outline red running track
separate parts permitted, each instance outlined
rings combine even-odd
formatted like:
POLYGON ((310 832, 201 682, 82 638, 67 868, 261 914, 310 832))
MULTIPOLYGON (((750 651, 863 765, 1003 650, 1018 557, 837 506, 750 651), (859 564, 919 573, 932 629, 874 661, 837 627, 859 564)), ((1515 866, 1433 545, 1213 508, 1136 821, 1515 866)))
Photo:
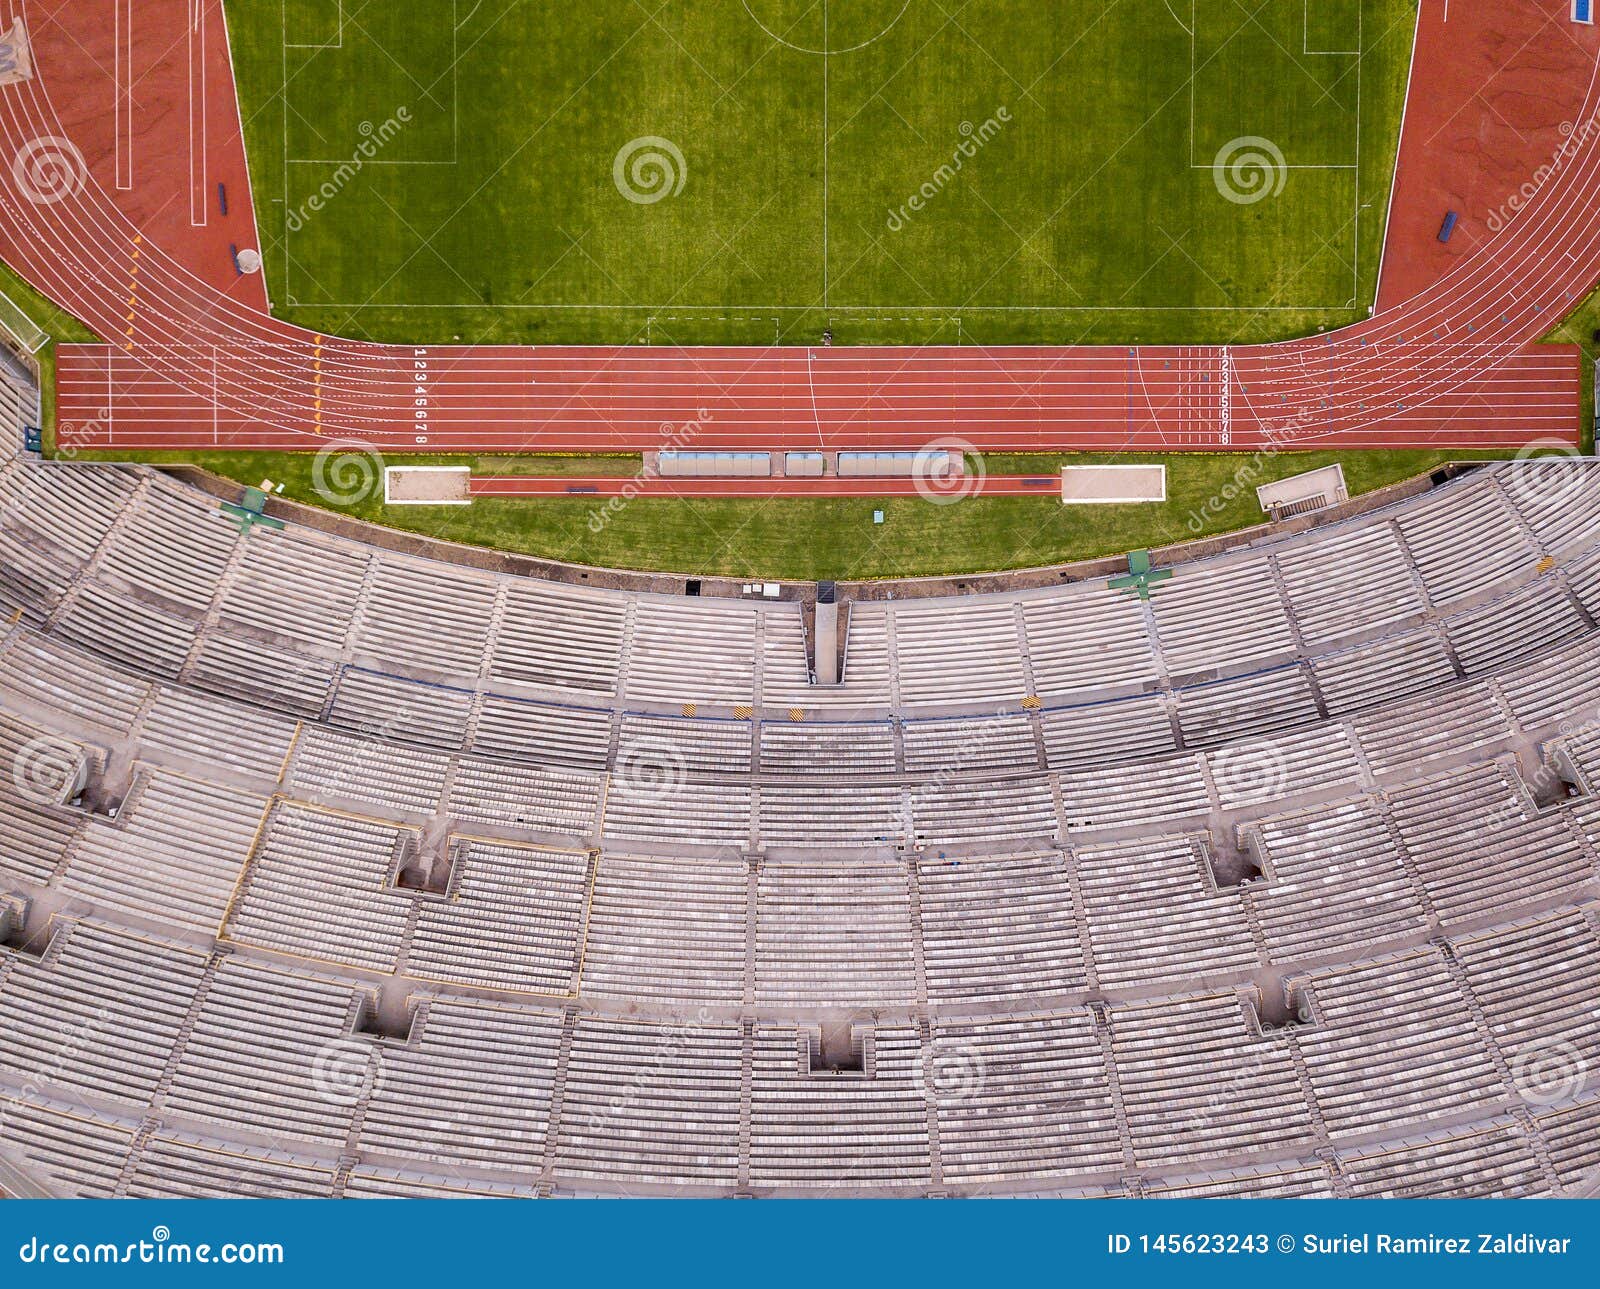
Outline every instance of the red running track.
POLYGON ((33 81, 0 89, 0 169, 0 255, 113 343, 59 349, 62 441, 98 448, 315 448, 328 441, 356 439, 385 450, 520 451, 651 450, 691 426, 696 449, 916 449, 950 436, 984 450, 1212 450, 1268 447, 1514 446, 1541 439, 1578 440, 1581 392, 1578 349, 1535 344, 1600 277, 1600 142, 1596 31, 1569 23, 1567 0, 1501 0, 1469 5, 1423 0, 1377 313, 1365 322, 1328 335, 1270 346, 1028 348, 399 348, 318 337, 268 315, 259 278, 234 275, 226 248, 257 244, 220 0, 140 0, 119 57, 118 0, 0 0, 0 10, 29 18, 38 73, 33 81), (19 182, 38 139, 66 140, 64 178, 41 204, 19 182), (1446 248, 1432 238, 1445 207, 1462 212, 1456 239, 1446 248), (224 221, 209 195, 226 181, 233 209, 224 221), (1533 189, 1516 212, 1500 209, 1523 184, 1533 189))
POLYGON ((908 477, 861 478, 830 476, 819 478, 776 476, 760 478, 666 478, 656 475, 633 477, 472 476, 467 487, 471 497, 544 497, 578 495, 613 497, 723 498, 789 496, 856 498, 920 496, 945 501, 974 496, 1032 496, 1061 497, 1060 476, 988 476, 971 474, 934 484, 908 477))

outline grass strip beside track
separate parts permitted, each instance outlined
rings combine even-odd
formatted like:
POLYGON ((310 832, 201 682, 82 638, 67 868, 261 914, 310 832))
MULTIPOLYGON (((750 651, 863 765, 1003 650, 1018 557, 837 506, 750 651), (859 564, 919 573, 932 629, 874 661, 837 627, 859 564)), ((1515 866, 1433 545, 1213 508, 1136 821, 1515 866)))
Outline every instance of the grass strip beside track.
MULTIPOLYGON (((919 499, 635 499, 611 508, 598 498, 479 499, 469 507, 385 507, 380 486, 358 503, 336 509, 370 521, 432 537, 595 566, 744 577, 857 579, 985 571, 1091 558, 1244 528, 1263 521, 1253 489, 1259 484, 1340 460, 1352 493, 1364 492, 1432 470, 1447 461, 1485 459, 1480 452, 1378 451, 1265 455, 1185 455, 1167 460, 1169 501, 1164 505, 1066 506, 1045 497, 971 498, 941 507, 919 499), (875 525, 872 513, 882 510, 885 522, 875 525)), ((282 483, 291 499, 318 505, 310 454, 224 453, 187 454, 184 460, 245 484, 282 483)), ((639 460, 626 457, 474 458, 390 457, 388 464, 470 465, 476 472, 630 476, 639 470, 639 460)), ((1150 460, 1124 454, 1067 456, 994 456, 984 463, 995 474, 1052 474, 1061 464, 1150 460)), ((140 453, 136 460, 172 460, 172 454, 140 453)))

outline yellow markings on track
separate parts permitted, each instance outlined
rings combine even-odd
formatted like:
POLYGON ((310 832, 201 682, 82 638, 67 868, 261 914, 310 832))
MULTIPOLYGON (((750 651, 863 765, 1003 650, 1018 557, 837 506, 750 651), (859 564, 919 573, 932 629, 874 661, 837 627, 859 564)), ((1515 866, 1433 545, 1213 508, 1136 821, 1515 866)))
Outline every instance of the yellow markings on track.
POLYGON ((127 295, 128 302, 126 318, 127 326, 124 333, 126 339, 125 348, 131 350, 133 346, 132 341, 135 336, 138 304, 138 279, 141 236, 136 235, 133 240, 127 295))
POLYGON ((323 375, 323 363, 322 358, 323 344, 320 340, 315 344, 314 355, 314 404, 315 424, 318 430, 322 429, 323 421, 323 399, 322 395, 323 375))

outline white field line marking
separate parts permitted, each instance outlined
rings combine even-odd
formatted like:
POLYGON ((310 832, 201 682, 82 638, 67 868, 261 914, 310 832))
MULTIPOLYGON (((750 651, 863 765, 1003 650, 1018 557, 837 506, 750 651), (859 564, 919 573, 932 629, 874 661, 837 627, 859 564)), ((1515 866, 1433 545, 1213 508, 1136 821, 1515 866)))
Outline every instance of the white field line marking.
POLYGON ((284 24, 284 49, 290 48, 311 50, 342 49, 344 42, 344 35, 345 19, 343 6, 344 0, 336 0, 338 7, 338 16, 337 38, 334 42, 310 43, 292 43, 287 40, 287 34, 286 18, 284 24))
POLYGON ((1357 4, 1358 24, 1358 48, 1353 50, 1345 49, 1313 49, 1309 47, 1309 0, 1303 0, 1303 28, 1302 53, 1308 55, 1359 55, 1362 51, 1359 47, 1361 43, 1360 28, 1362 13, 1361 4, 1357 4))
POLYGON ((208 130, 207 80, 205 0, 190 0, 191 17, 188 35, 189 81, 189 123, 191 227, 207 226, 209 210, 208 181, 209 177, 207 140, 208 130))
MULTIPOLYGON (((827 306, 830 312, 879 314, 890 320, 923 317, 947 325, 950 316, 958 312, 981 316, 992 313, 1233 313, 1351 312, 1349 301, 1284 305, 1157 306, 1031 305, 956 306, 875 304, 827 306)), ((669 309, 680 313, 721 311, 721 320, 766 322, 771 312, 823 312, 821 305, 782 305, 758 303, 721 305, 649 304, 621 304, 581 302, 483 305, 477 301, 454 303, 380 303, 369 300, 361 302, 315 302, 305 307, 356 311, 379 310, 393 311, 491 309, 495 312, 552 310, 613 310, 630 313, 647 310, 664 322, 674 319, 669 309), (734 311, 747 310, 762 316, 740 318, 734 311)))
POLYGON ((823 0, 823 37, 822 41, 823 87, 823 119, 822 126, 823 160, 822 228, 823 238, 822 272, 823 280, 822 306, 825 311, 829 305, 830 272, 829 223, 830 183, 830 149, 829 130, 830 66, 829 41, 830 0, 823 0))
MULTIPOLYGON (((733 309, 758 310, 766 314, 838 311, 855 314, 872 313, 893 321, 908 310, 954 312, 963 306, 869 304, 835 306, 831 300, 829 264, 830 248, 830 70, 828 54, 820 50, 824 69, 823 120, 823 299, 820 305, 775 305, 739 303, 733 309)), ((1276 305, 1178 306, 1011 305, 990 307, 976 312, 1009 314, 1094 312, 1251 313, 1344 312, 1354 308, 1350 300, 1276 305)), ((339 44, 300 44, 287 41, 286 2, 281 17, 283 37, 284 232, 283 241, 286 283, 294 262, 289 248, 290 166, 341 165, 345 159, 292 157, 288 146, 287 49, 330 49, 343 47, 344 13, 341 0, 339 44)), ((452 58, 454 157, 450 160, 388 160, 375 157, 364 164, 376 167, 439 167, 459 164, 459 59, 452 58)), ((483 308, 477 301, 426 304, 378 303, 370 299, 359 302, 315 302, 307 307, 353 311, 380 309, 399 311, 483 308)), ((649 309, 662 314, 669 306, 576 302, 493 305, 494 311, 576 310, 585 311, 649 309)), ((1194 76, 1198 0, 1191 0, 1191 24, 1190 131, 1190 169, 1207 170, 1212 166, 1194 162, 1195 123, 1194 76)), ((1355 171, 1354 202, 1360 214, 1359 123, 1356 161, 1348 164, 1294 164, 1288 170, 1355 171)), ((671 306, 683 314, 730 308, 726 305, 677 305, 671 306)), ((459 48, 459 1, 453 0, 453 44, 459 48)), ((824 48, 827 42, 831 10, 824 0, 824 48)), ((1354 276, 1359 286, 1359 230, 1357 226, 1354 276)), ((1303 46, 1309 39, 1303 28, 1303 46)), ((1310 51, 1340 53, 1355 51, 1310 51)))
MULTIPOLYGON (((1399 172, 1399 147, 1405 138, 1406 115, 1410 101, 1415 64, 1417 41, 1420 31, 1422 4, 1419 4, 1411 45, 1411 54, 1399 126, 1395 164, 1392 171, 1389 198, 1386 209, 1385 223, 1375 284, 1374 310, 1376 306, 1376 299, 1381 296, 1389 233, 1394 211, 1394 198, 1399 172)), ((1445 9, 1448 16, 1448 0, 1446 0, 1445 9)))
POLYGON ((132 26, 132 0, 116 0, 114 21, 115 31, 114 77, 115 81, 115 149, 116 189, 126 191, 133 187, 132 130, 132 83, 131 60, 132 26))
POLYGON ((1357 3, 1358 26, 1356 59, 1355 156, 1355 174, 1353 200, 1355 209, 1353 222, 1352 289, 1351 301, 1354 305, 1360 299, 1360 261, 1362 196, 1360 167, 1362 124, 1362 101, 1364 66, 1364 5, 1357 3))

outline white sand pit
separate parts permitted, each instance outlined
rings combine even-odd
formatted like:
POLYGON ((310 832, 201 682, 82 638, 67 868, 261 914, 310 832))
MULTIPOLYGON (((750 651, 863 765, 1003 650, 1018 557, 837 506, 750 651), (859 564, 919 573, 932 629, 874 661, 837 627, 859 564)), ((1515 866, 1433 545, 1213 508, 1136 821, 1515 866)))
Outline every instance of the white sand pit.
POLYGON ((469 489, 471 474, 470 467, 428 466, 386 467, 384 474, 384 501, 390 505, 470 505, 469 489))
POLYGON ((1161 464, 1106 464, 1102 465, 1068 465, 1061 468, 1062 504, 1116 504, 1166 502, 1166 466, 1161 464))

